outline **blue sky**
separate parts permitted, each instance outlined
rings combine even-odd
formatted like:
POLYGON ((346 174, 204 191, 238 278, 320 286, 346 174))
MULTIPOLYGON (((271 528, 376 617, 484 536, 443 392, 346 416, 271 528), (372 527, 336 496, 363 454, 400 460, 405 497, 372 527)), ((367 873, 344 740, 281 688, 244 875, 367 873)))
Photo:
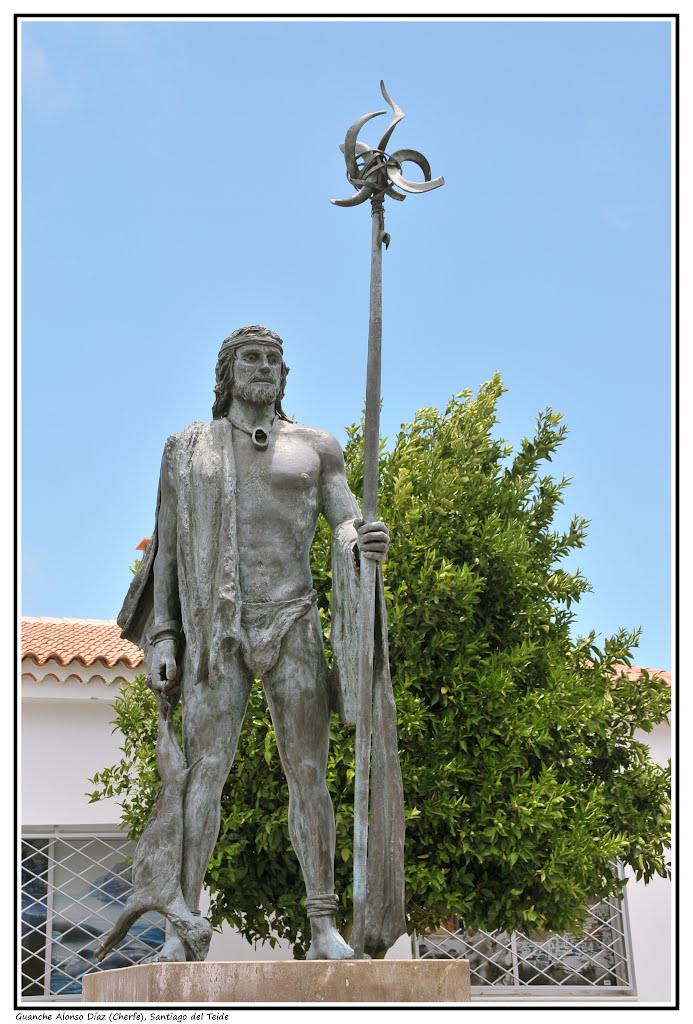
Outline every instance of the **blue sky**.
MULTIPOLYGON (((452 393, 477 386, 498 369, 508 390, 499 407, 499 434, 517 446, 545 406, 562 411, 570 433, 553 470, 573 477, 564 509, 591 519, 588 545, 575 560, 595 590, 581 601, 575 632, 642 626, 639 664, 671 669, 670 614, 671 269, 670 264, 670 26, 666 21, 276 22, 32 21, 22 25, 22 335, 22 613, 31 615, 116 617, 139 539, 151 533, 159 463, 165 438, 194 419, 209 419, 216 354, 223 336, 243 323, 265 322, 281 333, 291 371, 284 407, 298 419, 340 437, 362 409, 368 313, 370 208, 338 209, 328 199, 350 195, 338 143, 357 116, 382 107, 380 77, 406 113, 389 147, 421 149, 446 187, 387 207, 392 244, 384 257, 383 433, 390 436, 422 406, 444 406, 452 393)), ((374 145, 383 130, 377 121, 361 135, 374 145)))

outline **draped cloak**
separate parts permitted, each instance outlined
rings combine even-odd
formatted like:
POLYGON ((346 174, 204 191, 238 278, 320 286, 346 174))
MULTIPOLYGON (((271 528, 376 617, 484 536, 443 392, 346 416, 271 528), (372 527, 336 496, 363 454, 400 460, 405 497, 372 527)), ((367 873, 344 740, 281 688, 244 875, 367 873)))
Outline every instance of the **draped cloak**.
MULTIPOLYGON (((236 479, 231 425, 224 419, 207 424, 196 422, 168 440, 163 454, 154 531, 118 617, 122 637, 142 648, 149 666, 151 653, 150 636, 172 610, 158 610, 155 622, 153 565, 158 550, 162 497, 176 507, 167 509, 168 528, 174 529, 181 642, 188 647, 187 665, 193 679, 184 680, 184 685, 222 686, 220 652, 225 648, 235 649, 241 640, 241 601, 236 533, 236 479)), ((372 953, 384 952, 406 931, 404 908, 404 809, 396 730, 396 714, 389 669, 387 627, 382 576, 378 566, 377 583, 373 693, 373 732, 367 874, 366 950, 372 953)), ((332 544, 332 613, 331 636, 333 663, 329 678, 331 705, 345 725, 355 725, 358 670, 358 570, 354 559, 352 522, 348 521, 334 529, 332 544)))

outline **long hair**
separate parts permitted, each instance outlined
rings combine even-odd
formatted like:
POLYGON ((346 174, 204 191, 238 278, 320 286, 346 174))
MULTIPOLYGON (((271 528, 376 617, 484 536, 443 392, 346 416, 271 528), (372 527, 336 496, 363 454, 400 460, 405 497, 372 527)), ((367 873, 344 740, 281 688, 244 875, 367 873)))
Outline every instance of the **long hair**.
MULTIPOLYGON (((226 416, 232 396, 233 374, 233 367, 236 349, 232 347, 220 352, 216 366, 216 384, 214 389, 215 399, 212 410, 213 419, 221 419, 226 416)), ((287 377, 289 370, 282 357, 280 388, 278 396, 275 402, 275 413, 281 419, 291 423, 290 418, 284 413, 281 403, 284 396, 287 377)))

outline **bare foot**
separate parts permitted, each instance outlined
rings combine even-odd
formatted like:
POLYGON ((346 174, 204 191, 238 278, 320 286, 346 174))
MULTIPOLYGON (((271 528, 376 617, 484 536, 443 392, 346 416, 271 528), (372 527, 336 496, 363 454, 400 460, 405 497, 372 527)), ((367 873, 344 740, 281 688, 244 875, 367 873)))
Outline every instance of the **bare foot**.
POLYGON ((354 959, 354 951, 345 941, 337 930, 334 916, 312 918, 311 922, 312 942, 307 954, 307 960, 347 960, 354 959))

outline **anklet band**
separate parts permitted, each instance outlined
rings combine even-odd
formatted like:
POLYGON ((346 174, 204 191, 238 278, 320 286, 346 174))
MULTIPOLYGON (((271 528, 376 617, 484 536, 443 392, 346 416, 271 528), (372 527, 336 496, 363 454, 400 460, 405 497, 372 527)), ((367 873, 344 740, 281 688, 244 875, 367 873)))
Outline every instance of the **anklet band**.
POLYGON ((321 894, 311 897, 306 898, 304 905, 309 918, 316 917, 331 916, 335 914, 338 908, 339 901, 337 895, 333 893, 331 894, 321 894))

